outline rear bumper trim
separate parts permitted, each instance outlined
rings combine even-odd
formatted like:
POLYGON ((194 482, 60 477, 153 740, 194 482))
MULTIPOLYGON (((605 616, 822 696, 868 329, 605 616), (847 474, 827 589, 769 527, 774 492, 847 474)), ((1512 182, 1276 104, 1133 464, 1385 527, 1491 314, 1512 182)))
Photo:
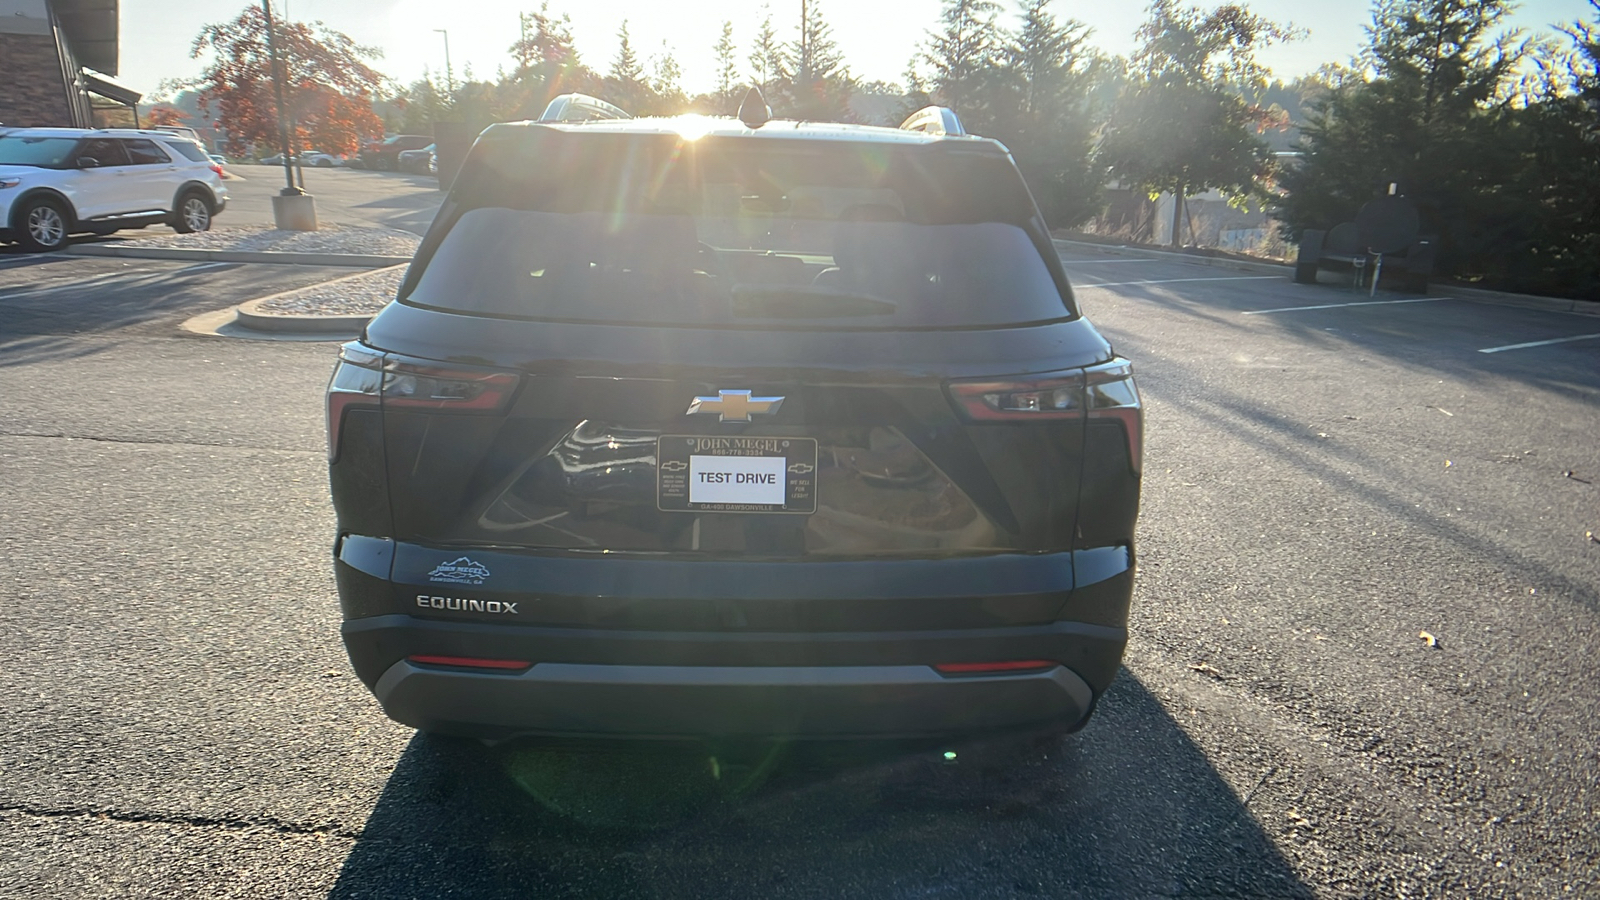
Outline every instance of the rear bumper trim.
POLYGON ((947 679, 923 665, 869 666, 673 666, 542 663, 517 676, 421 667, 403 660, 390 666, 375 686, 376 695, 392 719, 426 730, 500 737, 519 734, 666 737, 709 735, 826 738, 900 738, 1076 724, 1089 713, 1095 696, 1089 685, 1065 666, 1026 675, 947 679))

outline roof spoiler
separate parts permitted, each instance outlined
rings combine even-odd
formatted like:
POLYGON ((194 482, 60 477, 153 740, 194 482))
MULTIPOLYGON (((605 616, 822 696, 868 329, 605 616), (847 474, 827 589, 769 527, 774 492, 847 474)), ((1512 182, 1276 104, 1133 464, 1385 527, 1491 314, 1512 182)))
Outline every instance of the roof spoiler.
POLYGON ((928 106, 911 115, 898 127, 903 130, 954 136, 961 136, 967 134, 956 114, 950 107, 928 106))
POLYGON ((538 120, 542 122, 569 122, 624 119, 633 118, 628 113, 613 105, 594 97, 578 93, 569 93, 554 97, 538 120))

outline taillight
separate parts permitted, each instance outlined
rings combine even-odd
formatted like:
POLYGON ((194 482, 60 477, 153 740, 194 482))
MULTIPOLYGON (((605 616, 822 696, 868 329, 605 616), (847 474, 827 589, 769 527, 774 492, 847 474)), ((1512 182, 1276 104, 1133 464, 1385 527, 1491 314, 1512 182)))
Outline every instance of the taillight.
POLYGON ((209 167, 217 176, 224 176, 224 169, 220 164, 212 163, 209 167))
POLYGON ((340 448, 340 437, 345 411, 353 406, 378 406, 383 378, 382 365, 383 355, 357 342, 349 342, 341 347, 339 359, 329 384, 327 396, 327 423, 330 461, 336 459, 340 448))
POLYGON ((1129 457, 1134 473, 1142 468, 1142 409, 1130 362, 1118 358, 1100 365, 1077 370, 1007 378, 952 382, 949 386, 952 399, 966 417, 975 422, 1020 422, 1074 419, 1115 419, 1123 424, 1127 438, 1129 457))
POLYGON ((341 348, 339 361, 328 387, 328 425, 330 459, 337 459, 340 446, 340 434, 345 412, 357 406, 415 409, 444 414, 486 414, 500 412, 506 408, 519 381, 517 373, 444 365, 383 354, 358 342, 349 342, 341 348))
POLYGON ((517 373, 454 367, 416 361, 404 361, 390 357, 385 368, 382 390, 382 404, 386 407, 402 407, 446 413, 488 413, 502 411, 509 401, 519 380, 517 373))
POLYGON ((1003 380, 958 382, 950 384, 952 396, 968 417, 980 421, 1034 421, 1048 419, 1080 418, 1083 412, 1082 398, 1083 380, 1080 372, 1003 380))

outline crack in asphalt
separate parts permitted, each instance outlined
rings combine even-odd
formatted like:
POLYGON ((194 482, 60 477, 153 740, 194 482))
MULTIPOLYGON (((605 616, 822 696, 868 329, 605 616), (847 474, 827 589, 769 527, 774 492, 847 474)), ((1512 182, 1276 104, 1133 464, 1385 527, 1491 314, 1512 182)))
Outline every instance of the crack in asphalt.
POLYGON ((362 830, 351 830, 335 824, 315 825, 286 821, 269 817, 245 818, 193 815, 180 815, 146 812, 83 808, 51 808, 14 804, 0 804, 0 814, 9 813, 40 819, 86 819, 127 824, 152 824, 240 831, 261 830, 290 835, 302 836, 335 837, 358 840, 364 835, 362 830))
POLYGON ((0 437, 12 437, 75 440, 120 444, 159 446, 176 446, 214 448, 302 455, 321 455, 324 451, 279 448, 246 444, 231 444, 195 441, 171 440, 155 440, 72 434, 62 432, 50 433, 0 431, 0 437))

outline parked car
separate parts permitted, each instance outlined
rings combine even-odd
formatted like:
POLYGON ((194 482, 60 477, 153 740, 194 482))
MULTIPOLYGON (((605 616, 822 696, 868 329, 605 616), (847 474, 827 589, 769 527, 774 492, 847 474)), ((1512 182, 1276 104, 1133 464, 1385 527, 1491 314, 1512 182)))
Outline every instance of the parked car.
POLYGON ((224 210, 228 199, 220 165, 211 161, 200 144, 174 133, 153 130, 32 128, 0 133, 0 239, 15 241, 36 252, 61 248, 73 233, 107 235, 121 229, 164 223, 181 232, 208 231, 214 216, 224 210))
POLYGON ((378 171, 390 171, 397 167, 399 154, 405 151, 421 149, 433 143, 432 137, 421 135, 402 135, 391 136, 379 142, 370 143, 363 148, 359 156, 364 167, 378 171))
POLYGON ((401 151, 397 156, 397 170, 417 174, 428 174, 428 162, 435 150, 435 145, 430 143, 426 147, 414 150, 401 151))
MULTIPOLYGON (((290 161, 300 165, 321 168, 328 168, 333 167, 339 163, 339 158, 333 155, 313 150, 309 150, 290 155, 290 161)), ((262 165, 282 165, 284 157, 281 152, 261 159, 262 165)))
POLYGON ((905 130, 846 125, 696 118, 495 124, 478 138, 391 303, 340 353, 326 397, 343 641, 356 672, 393 719, 427 731, 492 739, 523 735, 911 738, 1083 726, 1119 668, 1127 637, 1142 452, 1142 410, 1131 369, 1079 310, 1042 218, 1009 153, 997 142, 965 134, 948 109, 905 130))

